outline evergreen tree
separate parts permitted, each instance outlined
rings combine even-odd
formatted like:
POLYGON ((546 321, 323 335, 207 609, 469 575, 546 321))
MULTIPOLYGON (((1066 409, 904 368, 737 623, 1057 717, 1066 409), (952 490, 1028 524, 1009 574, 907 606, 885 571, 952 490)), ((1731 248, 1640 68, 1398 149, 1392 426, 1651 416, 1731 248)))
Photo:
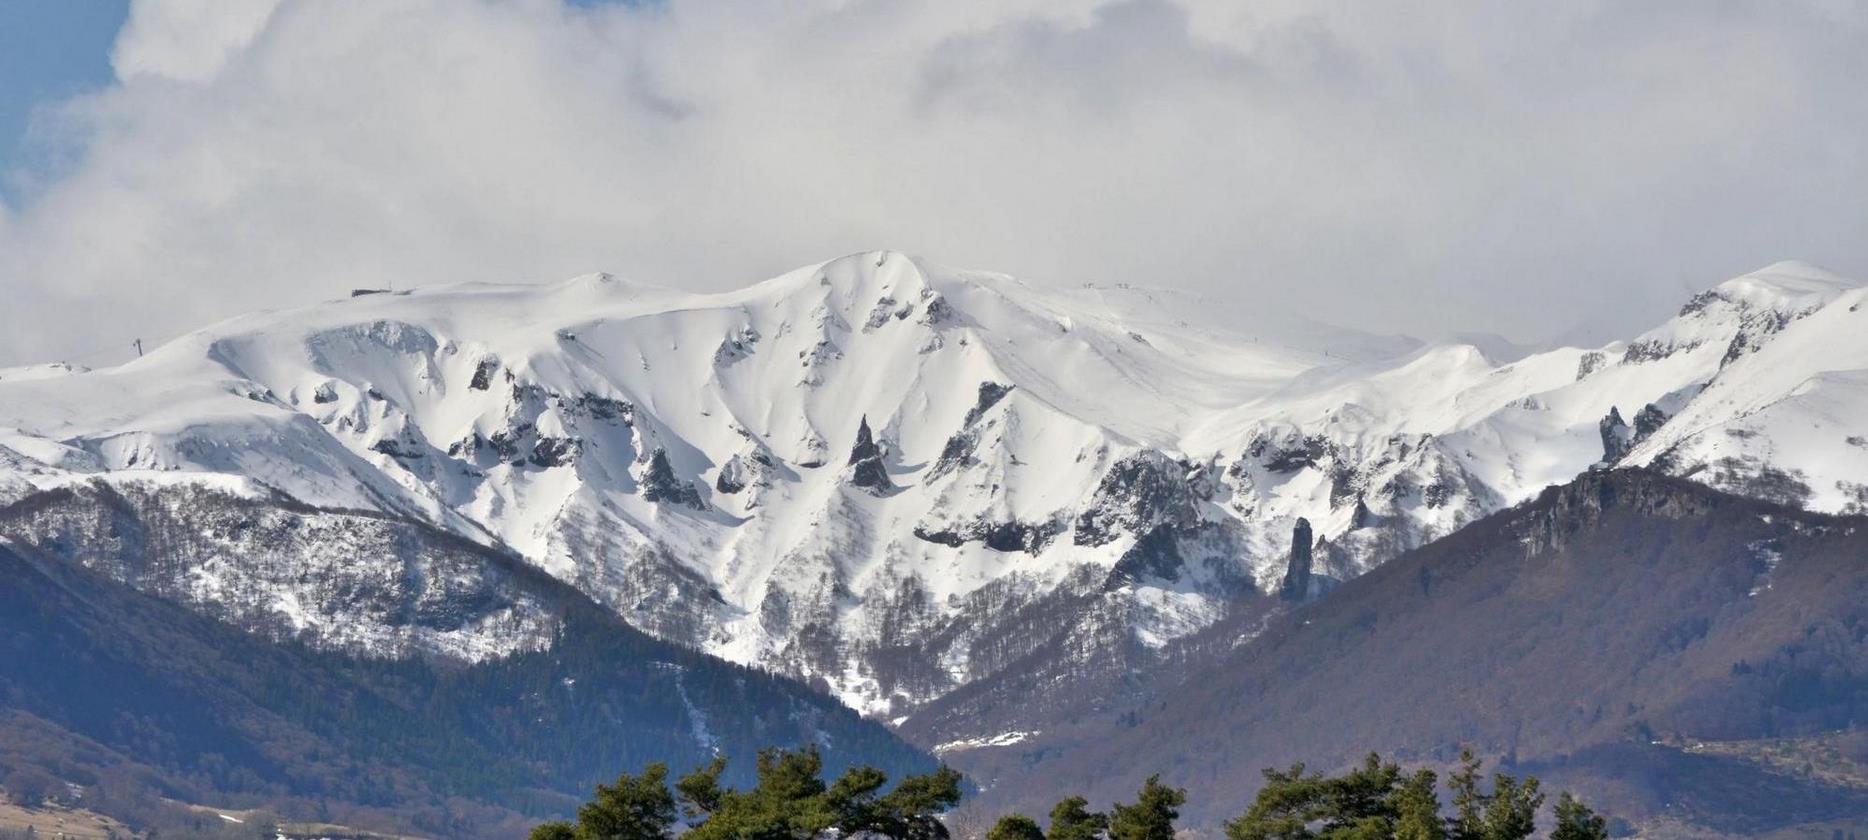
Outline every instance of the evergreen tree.
POLYGON ((1001 817, 988 832, 986 840, 1045 840, 1045 835, 1036 821, 1022 814, 1015 813, 1001 817))
POLYGON ((798 750, 762 750, 756 764, 757 784, 749 791, 726 789, 718 781, 726 763, 720 759, 682 778, 677 784, 683 809, 695 823, 684 837, 693 840, 810 840, 834 829, 845 836, 872 835, 902 840, 946 840, 948 833, 937 817, 961 799, 960 774, 949 768, 903 779, 892 791, 882 792, 888 781, 885 772, 872 767, 853 767, 828 786, 821 780, 822 756, 814 746, 798 750))
POLYGON ((1560 794, 1555 808, 1556 824, 1550 835, 1550 840, 1607 840, 1608 836, 1605 819, 1566 792, 1560 794))
POLYGON ((1449 786, 1453 791, 1456 814, 1449 827, 1451 840, 1522 840, 1535 832, 1535 813, 1545 800, 1536 777, 1528 777, 1522 781, 1508 774, 1495 773, 1492 792, 1488 793, 1480 789, 1480 761, 1467 749, 1461 749, 1460 768, 1449 780, 1449 786))
POLYGON ((905 778, 879 800, 879 821, 860 827, 900 840, 948 840, 948 832, 937 816, 958 804, 962 796, 960 785, 962 777, 957 771, 942 765, 933 773, 916 775, 905 778))
POLYGON ((1110 827, 1107 815, 1086 810, 1088 800, 1081 796, 1072 795, 1059 802, 1050 812, 1050 823, 1049 840, 1095 840, 1110 827))
MULTIPOLYGON (((1225 826, 1230 840, 1306 840, 1310 838, 1389 838, 1397 835, 1402 814, 1410 816, 1410 830, 1418 834, 1421 822, 1438 831, 1437 799, 1433 794, 1434 775, 1426 770, 1402 784, 1400 768, 1371 753, 1360 767, 1340 777, 1325 777, 1318 773, 1307 773, 1300 763, 1285 771, 1265 770, 1266 783, 1248 812, 1225 826)), ((1439 834, 1425 835, 1438 840, 1439 834)))
POLYGON ((546 822, 535 827, 528 836, 528 840, 576 840, 576 830, 572 823, 562 821, 546 822))
MULTIPOLYGON (((1265 783, 1249 810, 1225 825, 1229 840, 1523 840, 1534 834, 1536 813, 1546 800, 1537 778, 1495 774, 1489 791, 1483 789, 1479 761, 1468 751, 1462 751, 1459 768, 1447 779, 1454 796, 1455 815, 1443 821, 1436 792, 1437 774, 1425 769, 1403 776, 1401 768, 1370 754, 1360 766, 1341 776, 1326 777, 1297 764, 1286 770, 1265 769, 1265 783)), ((1606 837, 1605 820, 1566 794, 1558 803, 1556 840, 1599 840, 1606 837)))
POLYGON ((1413 774, 1395 791, 1393 799, 1395 816, 1394 837, 1398 840, 1445 840, 1446 834, 1439 813, 1440 804, 1436 792, 1437 779, 1434 771, 1422 769, 1413 774))
POLYGON ((1480 762, 1470 749, 1462 748, 1459 758, 1459 768, 1449 777, 1448 784, 1453 793, 1453 805, 1456 813, 1449 826, 1450 840, 1486 840, 1484 813, 1487 798, 1480 791, 1480 762))
POLYGON ((694 840, 735 840, 742 837, 760 840, 807 840, 837 824, 837 817, 823 795, 827 789, 821 778, 822 758, 816 746, 798 750, 767 749, 761 751, 756 762, 757 783, 751 791, 722 790, 708 817, 684 835, 694 840))
POLYGON ((719 778, 726 768, 726 759, 717 756, 707 765, 697 769, 678 780, 675 787, 682 804, 685 815, 691 820, 704 818, 719 809, 724 792, 719 782, 719 778))
POLYGON ((1326 818, 1327 814, 1324 780, 1320 773, 1306 774, 1304 764, 1298 763, 1283 772, 1272 767, 1264 770, 1265 785, 1261 788, 1252 806, 1242 815, 1226 824, 1225 830, 1229 840, 1307 840, 1316 836, 1309 827, 1312 823, 1326 818))
POLYGON ((660 763, 650 763, 638 777, 623 773, 614 785, 598 784, 594 799, 579 809, 577 831, 578 840, 660 840, 669 836, 676 817, 676 803, 666 784, 667 767, 660 763))
POLYGON ((1501 773, 1494 776, 1494 788, 1488 799, 1485 815, 1485 840, 1522 840, 1531 836, 1535 831, 1535 814, 1546 798, 1539 790, 1539 782, 1534 776, 1521 780, 1501 773))
POLYGON ((1178 808, 1186 802, 1185 791, 1161 785, 1158 774, 1146 779, 1134 805, 1115 804, 1110 815, 1108 832, 1111 840, 1174 840, 1174 822, 1179 816, 1178 808))

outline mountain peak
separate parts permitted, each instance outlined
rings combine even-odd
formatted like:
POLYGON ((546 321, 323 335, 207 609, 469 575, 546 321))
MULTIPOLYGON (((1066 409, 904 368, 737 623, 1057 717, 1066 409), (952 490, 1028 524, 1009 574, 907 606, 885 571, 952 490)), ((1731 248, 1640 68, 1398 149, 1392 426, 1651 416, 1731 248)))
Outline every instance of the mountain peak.
POLYGON ((1799 311, 1819 306, 1847 291, 1862 286, 1860 282, 1843 277, 1825 269, 1802 261, 1780 261, 1724 282, 1714 287, 1710 292, 1724 299, 1743 303, 1755 309, 1773 309, 1783 311, 1799 311))

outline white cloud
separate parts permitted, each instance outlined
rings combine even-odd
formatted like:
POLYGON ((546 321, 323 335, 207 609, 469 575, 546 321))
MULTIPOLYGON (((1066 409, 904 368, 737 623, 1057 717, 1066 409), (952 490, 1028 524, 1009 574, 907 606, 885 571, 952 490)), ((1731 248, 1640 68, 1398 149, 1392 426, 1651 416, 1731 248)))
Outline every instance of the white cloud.
POLYGON ((113 51, 112 65, 119 78, 150 76, 201 82, 217 74, 229 57, 247 48, 279 4, 279 0, 169 0, 134 4, 113 51))
POLYGON ((1483 328, 1536 339, 1588 319, 1622 328, 1676 305, 1686 289, 1786 256, 1868 271, 1868 101, 1855 90, 1868 73, 1868 25, 1850 2, 1425 3, 1008 0, 970 3, 905 0, 669 0, 662 5, 572 8, 555 1, 241 4, 139 0, 115 53, 119 85, 71 104, 58 116, 83 145, 75 164, 0 218, 0 364, 121 347, 130 335, 166 336, 223 315, 335 296, 354 286, 563 277, 600 268, 680 287, 723 288, 850 251, 883 246, 1055 282, 1119 281, 1202 288, 1245 307, 1266 294, 1351 325, 1417 332, 1483 328))

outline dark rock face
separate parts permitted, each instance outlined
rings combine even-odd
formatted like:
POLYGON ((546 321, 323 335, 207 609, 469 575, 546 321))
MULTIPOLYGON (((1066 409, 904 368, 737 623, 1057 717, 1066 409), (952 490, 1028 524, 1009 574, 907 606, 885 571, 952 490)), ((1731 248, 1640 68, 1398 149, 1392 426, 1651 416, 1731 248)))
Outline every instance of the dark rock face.
POLYGON ((852 485, 879 493, 893 490, 894 486, 883 463, 883 449, 873 440, 873 436, 865 417, 860 422, 856 440, 849 457, 850 479, 852 485))
POLYGON ((1708 290, 1696 294, 1682 307, 1678 314, 1683 317, 1703 312, 1715 303, 1730 302, 1729 297, 1717 290, 1708 290))
POLYGON ((988 547, 1001 552, 1021 551, 1034 554, 1042 552, 1065 528, 1065 522, 1056 520, 1033 523, 1012 520, 1003 522, 976 521, 954 528, 932 529, 920 524, 914 530, 915 536, 926 541, 951 547, 957 547, 968 542, 983 541, 988 547))
POLYGON ((1115 564, 1105 585, 1106 589, 1114 589, 1126 584, 1141 583, 1151 580, 1178 581, 1186 561, 1180 552, 1174 529, 1170 526, 1160 525, 1143 535, 1115 564))
POLYGON ((1361 503, 1363 478, 1358 469, 1358 465, 1342 461, 1337 461, 1329 468, 1330 484, 1330 504, 1332 509, 1342 508, 1352 503, 1361 503))
POLYGON ((959 468, 970 466, 973 462, 973 454, 978 443, 976 430, 968 429, 950 437, 946 442, 941 453, 929 474, 930 479, 939 477, 959 468))
POLYGON ((1767 310, 1746 315, 1723 356, 1720 363, 1721 368, 1758 349, 1773 335, 1781 330, 1799 316, 1775 310, 1767 310))
POLYGON ((770 478, 776 467, 773 457, 762 449, 734 455, 718 471, 714 487, 718 492, 733 496, 750 488, 762 488, 770 486, 770 478))
POLYGON ((1160 523, 1191 527, 1198 521, 1197 499, 1187 479, 1192 466, 1151 450, 1129 456, 1114 464, 1104 476, 1088 507, 1077 517, 1075 539, 1077 545, 1098 546, 1110 543, 1124 534, 1142 534, 1160 523))
POLYGON ((1291 550, 1288 566, 1280 588, 1280 599, 1289 602, 1301 602, 1307 599, 1310 591, 1313 571, 1313 536, 1311 524, 1304 518, 1299 517, 1294 525, 1291 550))
POLYGON ((1321 435, 1300 436, 1293 432, 1285 435, 1263 434, 1255 438, 1247 447, 1247 455, 1258 460, 1267 469, 1273 472, 1288 473, 1315 466, 1328 456, 1328 443, 1321 435))
POLYGON ((370 450, 399 459, 408 460, 419 459, 423 457, 423 453, 416 446, 395 438, 385 438, 371 445, 370 450))
POLYGON ((699 492, 689 483, 677 479, 668 460, 664 449, 657 447, 652 453, 649 465, 642 478, 642 495, 645 500, 659 504, 669 502, 680 504, 699 510, 705 509, 706 505, 699 496, 699 492))
POLYGON ((1650 436, 1657 431, 1670 419, 1668 414, 1653 403, 1648 403, 1637 415, 1634 422, 1635 436, 1634 440, 1637 444, 1650 436))
POLYGON ((634 406, 629 401, 585 393, 567 403, 573 410, 599 420, 616 420, 627 426, 632 426, 634 421, 634 406))
POLYGON ((1580 381, 1603 367, 1606 363, 1606 355, 1600 351, 1590 351, 1583 354, 1578 363, 1576 379, 1580 381))
MULTIPOLYGON (((528 382, 512 381, 506 426, 485 436, 474 430, 447 446, 446 456, 464 461, 463 467, 483 470, 502 464, 518 467, 550 468, 575 465, 602 426, 633 430, 633 405, 627 401, 591 394, 565 395, 528 382), (537 420, 553 411, 567 432, 559 434, 541 434, 537 420)), ((482 361, 480 372, 496 370, 497 360, 482 361)), ((423 447, 418 437, 411 443, 423 447)), ((475 382, 483 382, 477 372, 475 382)))
POLYGON ((1653 403, 1649 403, 1637 414, 1632 428, 1620 415, 1618 408, 1612 407, 1610 413, 1600 421, 1599 427, 1604 449, 1603 465, 1615 465, 1633 449, 1661 428, 1670 418, 1668 414, 1653 403))
POLYGON ((980 433, 978 423, 987 412, 1013 390, 1015 386, 983 381, 979 387, 976 403, 967 413, 961 430, 947 440, 929 475, 930 479, 937 478, 957 469, 972 465, 975 461, 974 455, 979 443, 980 433))
POLYGON ((1350 529, 1353 530, 1376 526, 1381 523, 1381 517, 1377 516, 1368 506, 1365 499, 1358 497, 1352 515, 1350 529))
POLYGON ((982 382, 979 386, 977 399, 975 406, 969 409, 964 421, 964 426, 971 426, 982 416, 1014 389, 1013 385, 990 382, 982 382))
POLYGON ((574 437, 553 437, 541 436, 535 445, 529 459, 533 465, 547 468, 567 465, 574 463, 582 447, 582 442, 574 437))
POLYGON ((491 435, 487 440, 500 461, 515 464, 523 462, 524 458, 519 454, 523 439, 533 431, 533 425, 529 423, 521 423, 509 429, 500 430, 491 435))
POLYGON ((477 366, 469 384, 469 389, 485 391, 490 389, 493 374, 497 371, 499 364, 498 360, 494 358, 488 358, 480 361, 477 366))
POLYGON ((1630 364, 1638 364, 1667 358, 1677 352, 1690 350, 1697 346, 1696 343, 1680 346, 1654 339, 1631 343, 1624 352, 1622 362, 1630 364))
POLYGON ((1611 465, 1621 460, 1634 445, 1634 433, 1620 414, 1618 407, 1612 407, 1610 412, 1598 424, 1604 452, 1602 463, 1611 465))
POLYGON ((725 338, 716 350, 714 362, 717 367, 725 367, 750 356, 755 352, 761 337, 758 331, 749 325, 741 327, 725 338))
POLYGON ((937 294, 927 301, 921 323, 928 326, 937 326, 943 324, 952 319, 954 315, 954 309, 944 298, 937 294))

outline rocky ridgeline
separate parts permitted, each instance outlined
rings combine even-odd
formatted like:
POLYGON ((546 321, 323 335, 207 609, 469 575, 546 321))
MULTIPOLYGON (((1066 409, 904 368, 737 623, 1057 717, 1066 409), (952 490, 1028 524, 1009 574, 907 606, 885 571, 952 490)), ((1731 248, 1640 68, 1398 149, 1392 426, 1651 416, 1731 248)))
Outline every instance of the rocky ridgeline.
MULTIPOLYGON (((1842 285, 1801 275, 1742 278, 1691 301, 1676 319, 1629 341, 1496 364, 1472 346, 1440 346, 1347 369, 1328 356, 1202 333, 1194 343, 1109 309, 991 275, 939 270, 886 251, 845 258, 722 296, 679 295, 595 276, 548 287, 425 290, 256 317, 160 351, 131 368, 0 384, 0 490, 9 500, 81 479, 184 496, 191 480, 241 479, 362 538, 380 527, 343 510, 416 519, 522 558, 659 637, 810 680, 865 711, 897 720, 977 684, 1007 692, 1027 674, 1060 681, 1146 669, 1230 614, 1307 602, 1405 552, 1588 470, 1644 466, 1794 505, 1868 506, 1866 446, 1837 443, 1818 461, 1779 464, 1773 434, 1799 434, 1803 415, 1764 425, 1812 393, 1846 410, 1852 381, 1816 371, 1793 393, 1764 374, 1814 355, 1781 358, 1783 341, 1845 343, 1860 317, 1842 285), (1233 382, 1245 358, 1278 384, 1233 382)), ((352 605, 363 627, 397 627, 374 606, 305 592, 330 610, 307 624, 336 627, 352 605)), ((284 628, 319 612, 280 600, 240 608, 284 628)), ((324 574, 324 560, 299 552, 298 571, 241 572, 276 579, 324 574)), ((201 584, 192 603, 214 610, 221 595, 201 584)))

